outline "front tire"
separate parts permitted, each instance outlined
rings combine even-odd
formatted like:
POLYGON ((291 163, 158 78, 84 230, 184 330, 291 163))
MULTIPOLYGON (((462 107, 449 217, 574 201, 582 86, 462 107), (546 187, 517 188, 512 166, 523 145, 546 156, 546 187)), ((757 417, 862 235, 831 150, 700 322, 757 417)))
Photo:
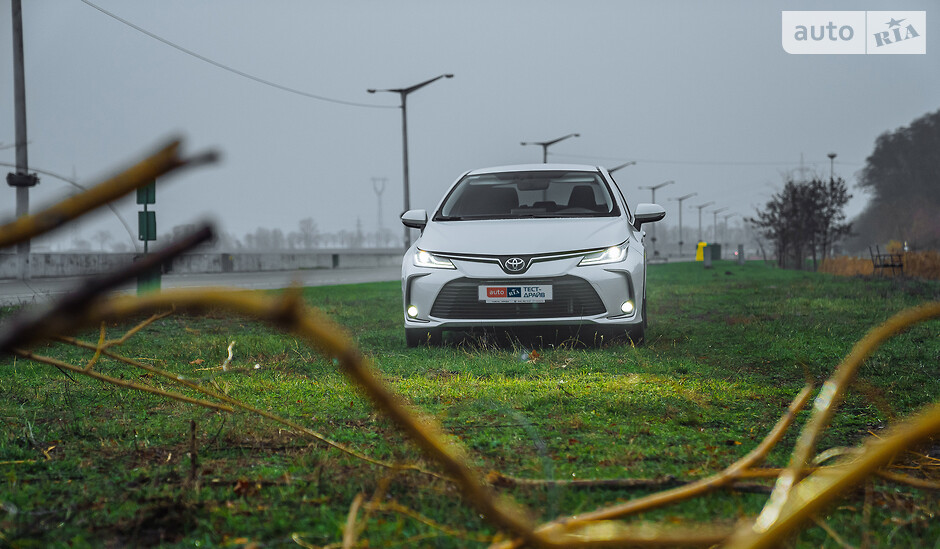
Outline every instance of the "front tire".
POLYGON ((436 346, 441 344, 442 340, 442 332, 440 329, 426 328, 406 328, 405 331, 406 344, 408 348, 415 348, 421 346, 436 346))
POLYGON ((628 334, 635 346, 642 346, 645 342, 645 335, 648 323, 646 300, 644 299, 641 309, 642 319, 641 323, 631 329, 628 334))
POLYGON ((642 324, 628 331, 628 336, 632 342, 634 346, 640 346, 644 345, 645 341, 645 328, 642 324))

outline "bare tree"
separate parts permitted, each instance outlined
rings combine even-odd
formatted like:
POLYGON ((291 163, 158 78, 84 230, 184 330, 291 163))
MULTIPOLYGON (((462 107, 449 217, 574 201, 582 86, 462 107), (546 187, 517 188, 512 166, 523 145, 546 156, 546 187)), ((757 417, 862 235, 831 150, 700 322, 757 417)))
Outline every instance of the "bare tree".
POLYGON ((300 220, 299 225, 299 229, 301 236, 301 240, 302 246, 306 249, 317 247, 319 243, 320 239, 318 232, 318 228, 316 222, 310 217, 300 220))
POLYGON ((112 239, 112 235, 109 231, 103 230, 99 230, 94 234, 92 238, 99 244, 99 248, 101 251, 105 251, 105 247, 108 242, 112 239))
POLYGON ((826 257, 833 244, 850 232, 851 224, 845 222, 844 208, 851 196, 843 179, 831 179, 827 182, 815 177, 812 181, 795 182, 791 179, 787 180, 783 189, 772 197, 763 210, 758 210, 755 218, 749 219, 775 247, 779 266, 803 269, 807 254, 812 258, 814 271, 818 266, 819 256, 826 257))
POLYGON ((271 245, 273 249, 277 250, 281 250, 286 249, 286 239, 284 234, 281 229, 273 229, 271 232, 271 245))
POLYGON ((286 240, 288 249, 291 250, 295 250, 300 247, 302 240, 302 236, 300 232, 292 231, 287 234, 286 240))

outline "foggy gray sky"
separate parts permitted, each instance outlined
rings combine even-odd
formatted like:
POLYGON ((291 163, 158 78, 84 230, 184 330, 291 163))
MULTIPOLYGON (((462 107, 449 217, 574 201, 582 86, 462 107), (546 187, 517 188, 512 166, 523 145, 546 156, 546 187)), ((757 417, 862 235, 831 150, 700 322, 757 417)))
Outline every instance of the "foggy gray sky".
MULTIPOLYGON (((781 10, 885 10, 885 2, 716 1, 712 2, 530 0, 526 1, 194 1, 91 0, 98 6, 186 49, 259 78, 320 96, 389 108, 349 106, 302 97, 227 72, 162 43, 77 0, 44 0, 23 2, 30 166, 92 183, 172 135, 183 135, 189 153, 216 147, 224 155, 221 163, 160 182, 156 207, 160 232, 211 215, 223 230, 240 237, 258 226, 295 231, 299 220, 312 216, 323 232, 355 228, 357 216, 368 232, 379 224, 372 177, 388 177, 381 223, 399 234, 402 203, 401 119, 397 94, 366 94, 366 88, 404 88, 445 72, 456 74, 408 96, 412 207, 432 208, 447 186, 467 168, 541 161, 541 147, 520 147, 520 141, 545 141, 576 131, 582 135, 551 147, 548 160, 613 166, 634 159, 638 163, 615 173, 631 204, 650 201, 650 191, 636 188, 676 180, 656 193, 671 225, 677 223, 677 204, 666 199, 697 191, 686 207, 715 200, 705 212, 724 206, 730 214, 752 215, 782 184, 781 172, 799 167, 801 152, 807 166, 828 177, 830 152, 838 153, 834 170, 853 184, 878 135, 940 108, 936 2, 910 0, 898 9, 927 11, 927 55, 789 55, 781 47, 781 10)), ((1 144, 14 143, 10 0, 0 1, 1 144)), ((49 176, 30 192, 33 210, 70 191, 67 184, 49 176)), ((102 226, 130 244, 128 234, 109 211, 82 227, 85 238, 102 226)), ((6 186, 0 216, 14 215, 14 191, 6 186)), ((135 230, 137 205, 127 199, 118 206, 135 230)), ((865 201, 856 189, 849 214, 859 213, 865 201)), ((697 223, 697 209, 682 214, 686 227, 697 223)), ((14 162, 14 149, 0 149, 0 162, 14 162)))

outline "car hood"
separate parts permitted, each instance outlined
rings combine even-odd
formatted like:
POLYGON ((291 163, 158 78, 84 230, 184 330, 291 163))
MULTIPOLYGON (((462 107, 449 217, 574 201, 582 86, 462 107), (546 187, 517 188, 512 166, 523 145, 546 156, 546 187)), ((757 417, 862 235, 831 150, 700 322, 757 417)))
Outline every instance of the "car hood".
POLYGON ((429 222, 416 245, 422 249, 432 252, 489 255, 504 255, 519 254, 530 255, 600 248, 620 244, 629 237, 628 223, 621 217, 571 218, 492 220, 474 220, 429 222))

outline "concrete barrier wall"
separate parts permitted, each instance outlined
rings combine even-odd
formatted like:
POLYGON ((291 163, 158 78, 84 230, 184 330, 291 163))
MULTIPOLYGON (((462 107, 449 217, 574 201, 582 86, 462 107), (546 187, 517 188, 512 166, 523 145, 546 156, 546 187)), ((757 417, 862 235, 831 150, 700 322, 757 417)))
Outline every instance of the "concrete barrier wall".
MULTIPOLYGON (((235 272, 284 271, 314 269, 390 267, 400 265, 403 253, 401 249, 335 249, 310 252, 224 253, 217 252, 185 254, 174 259, 171 264, 164 267, 164 272, 172 274, 235 272)), ((35 253, 30 255, 30 276, 35 278, 81 276, 99 274, 118 270, 132 263, 138 255, 133 253, 35 253)), ((13 279, 19 276, 17 255, 13 253, 0 253, 0 279, 13 279)))

